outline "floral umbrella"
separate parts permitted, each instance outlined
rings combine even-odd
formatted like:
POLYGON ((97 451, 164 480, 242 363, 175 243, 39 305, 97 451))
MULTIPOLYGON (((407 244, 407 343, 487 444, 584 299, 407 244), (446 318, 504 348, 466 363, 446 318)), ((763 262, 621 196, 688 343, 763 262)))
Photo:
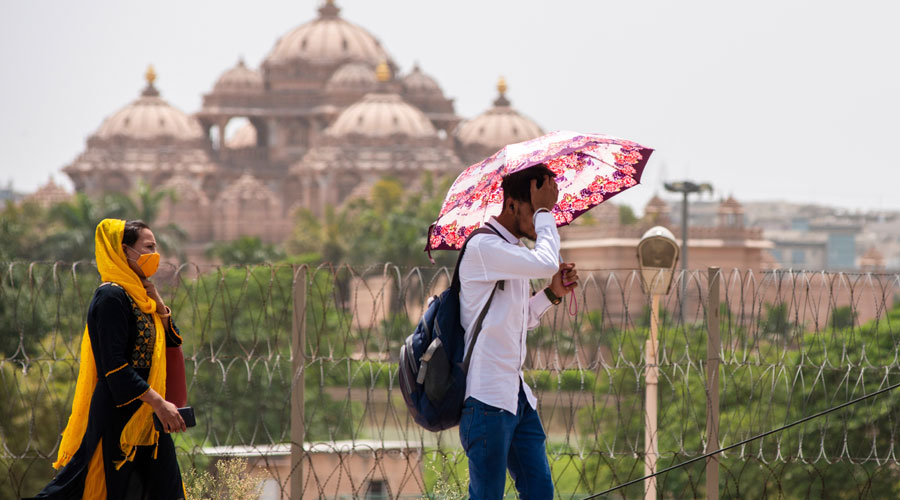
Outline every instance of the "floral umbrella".
POLYGON ((499 214, 502 208, 501 177, 544 162, 555 173, 559 189, 559 200, 553 211, 557 226, 567 225, 584 212, 623 191, 638 184, 645 165, 653 150, 631 141, 600 134, 586 134, 567 131, 556 131, 531 140, 506 146, 490 157, 467 168, 453 183, 444 202, 438 219, 429 229, 426 251, 437 250, 459 250, 468 235, 491 217, 499 214))

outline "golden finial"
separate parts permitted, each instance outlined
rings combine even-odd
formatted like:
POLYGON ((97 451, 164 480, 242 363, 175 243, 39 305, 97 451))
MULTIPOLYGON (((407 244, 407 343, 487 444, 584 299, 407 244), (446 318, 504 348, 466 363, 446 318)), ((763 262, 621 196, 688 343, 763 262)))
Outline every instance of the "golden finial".
POLYGON ((319 9, 320 17, 325 18, 333 18, 338 17, 339 11, 340 13, 340 8, 336 5, 334 0, 326 0, 319 9))
POLYGON ((150 64, 147 69, 145 73, 145 78, 149 86, 153 85, 157 76, 154 68, 152 64, 150 64))
POLYGON ((497 89, 500 95, 504 95, 507 89, 507 84, 505 78, 502 76, 500 76, 497 85, 497 89))
POLYGON ((391 71, 386 61, 382 60, 377 66, 375 71, 376 75, 376 79, 380 82, 384 83, 390 81, 391 77, 391 71))

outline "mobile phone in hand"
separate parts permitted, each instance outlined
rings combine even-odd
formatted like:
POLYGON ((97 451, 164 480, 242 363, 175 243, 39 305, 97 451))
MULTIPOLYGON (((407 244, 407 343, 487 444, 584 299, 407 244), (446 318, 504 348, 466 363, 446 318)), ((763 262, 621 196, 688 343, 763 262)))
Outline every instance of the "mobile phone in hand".
MULTIPOLYGON (((189 406, 187 407, 178 408, 178 411, 185 423, 185 427, 190 428, 196 426, 196 423, 194 411, 192 407, 189 406)), ((153 415, 154 425, 157 431, 163 432, 164 430, 161 422, 155 413, 153 415)))

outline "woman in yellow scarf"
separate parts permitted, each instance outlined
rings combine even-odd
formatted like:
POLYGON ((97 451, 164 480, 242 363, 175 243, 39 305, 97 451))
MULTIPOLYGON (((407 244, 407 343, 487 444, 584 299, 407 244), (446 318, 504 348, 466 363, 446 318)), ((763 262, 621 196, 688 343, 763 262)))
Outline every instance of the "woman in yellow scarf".
POLYGON ((179 346, 181 338, 168 310, 149 278, 156 270, 159 262, 156 241, 150 228, 142 222, 105 219, 97 226, 95 241, 96 262, 103 282, 97 289, 88 310, 87 323, 82 341, 80 366, 72 412, 62 438, 55 468, 62 470, 35 498, 78 499, 183 499, 184 491, 172 439, 168 432, 185 431, 185 424, 173 403, 166 401, 166 363, 165 348, 179 346), (157 432, 153 422, 154 412, 162 424, 165 432, 157 432))

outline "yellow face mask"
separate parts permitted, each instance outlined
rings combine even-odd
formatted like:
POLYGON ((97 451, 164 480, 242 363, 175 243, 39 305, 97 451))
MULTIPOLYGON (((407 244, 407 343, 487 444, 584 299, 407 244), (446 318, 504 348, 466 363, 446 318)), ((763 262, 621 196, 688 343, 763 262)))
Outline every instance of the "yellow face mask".
MULTIPOLYGON (((136 260, 130 258, 128 259, 135 262, 143 274, 143 278, 148 278, 155 274, 158 269, 160 261, 160 255, 157 251, 152 253, 140 254, 136 260)), ((128 247, 137 252, 137 250, 130 246, 128 247)))

